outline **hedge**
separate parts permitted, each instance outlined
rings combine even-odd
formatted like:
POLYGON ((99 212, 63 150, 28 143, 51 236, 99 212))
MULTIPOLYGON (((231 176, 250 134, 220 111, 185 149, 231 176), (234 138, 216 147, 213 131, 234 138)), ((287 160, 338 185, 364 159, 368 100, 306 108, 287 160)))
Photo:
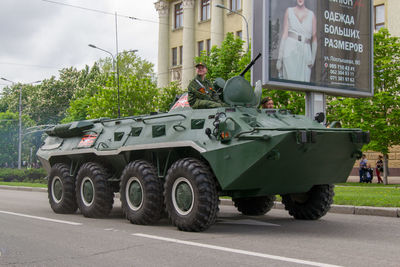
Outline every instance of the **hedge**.
POLYGON ((18 169, 4 168, 0 168, 0 181, 9 182, 39 182, 44 180, 44 179, 47 175, 46 171, 42 168, 37 169, 31 168, 33 169, 18 169))

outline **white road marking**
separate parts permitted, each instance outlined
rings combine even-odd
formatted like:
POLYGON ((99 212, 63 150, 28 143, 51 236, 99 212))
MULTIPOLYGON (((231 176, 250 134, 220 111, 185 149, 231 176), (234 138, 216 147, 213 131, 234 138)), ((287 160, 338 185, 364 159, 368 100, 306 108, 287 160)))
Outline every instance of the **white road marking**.
POLYGON ((1 211, 0 209, 0 213, 5 214, 17 216, 23 217, 40 220, 47 221, 51 222, 60 223, 77 226, 80 225, 82 225, 82 223, 78 223, 74 222, 61 220, 51 219, 50 218, 34 216, 25 214, 11 212, 5 211, 1 211))
POLYGON ((294 263, 313 266, 330 267, 339 267, 338 265, 334 265, 317 262, 302 260, 298 259, 279 256, 249 251, 237 249, 235 249, 219 246, 205 244, 194 242, 162 237, 153 235, 149 235, 140 233, 136 233, 132 236, 137 236, 145 238, 154 239, 169 242, 192 246, 205 248, 234 253, 239 254, 250 256, 265 258, 281 261, 294 263))
POLYGON ((260 226, 281 226, 277 224, 276 224, 259 221, 250 219, 245 219, 241 220, 217 220, 217 223, 222 224, 230 224, 243 225, 260 226))

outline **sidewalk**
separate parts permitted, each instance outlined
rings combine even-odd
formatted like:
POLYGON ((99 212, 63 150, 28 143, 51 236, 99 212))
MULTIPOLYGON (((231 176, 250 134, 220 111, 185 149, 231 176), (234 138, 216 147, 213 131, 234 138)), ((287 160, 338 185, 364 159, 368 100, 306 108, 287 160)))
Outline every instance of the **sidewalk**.
MULTIPOLYGON (((389 176, 388 179, 388 183, 391 184, 400 184, 400 177, 398 176, 389 176)), ((347 182, 359 182, 359 176, 349 176, 347 182)), ((372 181, 372 183, 377 183, 377 178, 375 174, 372 181)), ((382 178, 383 180, 383 175, 382 178)))

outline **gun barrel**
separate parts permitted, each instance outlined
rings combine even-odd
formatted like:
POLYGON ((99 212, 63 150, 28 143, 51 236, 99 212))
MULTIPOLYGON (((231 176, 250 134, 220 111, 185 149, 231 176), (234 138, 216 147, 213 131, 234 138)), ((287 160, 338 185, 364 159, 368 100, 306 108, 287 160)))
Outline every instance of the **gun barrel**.
POLYGON ((261 56, 261 53, 259 53, 249 64, 240 74, 240 76, 242 76, 243 77, 250 69, 261 56))

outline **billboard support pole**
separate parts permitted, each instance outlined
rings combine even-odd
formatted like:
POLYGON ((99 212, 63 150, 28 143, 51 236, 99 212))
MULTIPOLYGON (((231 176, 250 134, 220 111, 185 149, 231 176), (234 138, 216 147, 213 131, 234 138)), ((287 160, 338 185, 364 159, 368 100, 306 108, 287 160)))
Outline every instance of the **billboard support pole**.
POLYGON ((311 118, 313 121, 317 113, 323 112, 324 113, 326 118, 326 96, 324 93, 314 92, 306 92, 306 98, 305 105, 306 117, 311 118))

